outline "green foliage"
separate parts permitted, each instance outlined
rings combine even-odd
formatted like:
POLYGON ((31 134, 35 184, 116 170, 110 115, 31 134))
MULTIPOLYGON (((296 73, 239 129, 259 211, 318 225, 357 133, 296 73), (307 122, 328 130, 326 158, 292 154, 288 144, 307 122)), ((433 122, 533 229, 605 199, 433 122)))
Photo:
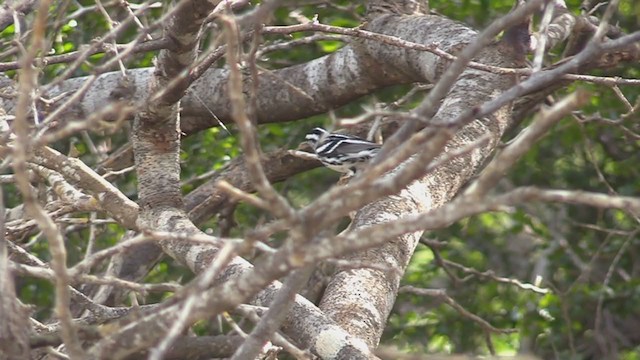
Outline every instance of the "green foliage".
MULTIPOLYGON (((432 250, 423 246, 417 247, 402 284, 428 288, 442 288, 465 309, 500 329, 515 328, 518 333, 491 335, 493 347, 499 355, 514 355, 523 343, 546 358, 582 359, 578 350, 593 342, 594 315, 600 310, 621 318, 640 315, 640 283, 637 266, 640 238, 637 233, 637 219, 621 211, 602 211, 582 206, 527 204, 502 212, 479 214, 428 235, 447 243, 439 252, 440 257, 480 272, 492 271, 495 275, 549 288, 550 292, 541 294, 483 276, 473 276, 453 267, 447 267, 454 279, 437 264, 432 250), (536 266, 543 260, 549 263, 537 284, 536 266)), ((519 160, 496 190, 499 194, 517 186, 533 185, 544 188, 578 189, 631 196, 640 194, 640 158, 637 117, 624 117, 628 110, 611 88, 578 81, 556 93, 556 99, 579 88, 589 90, 593 95, 580 117, 567 117, 519 160)), ((397 300, 382 342, 393 343, 415 352, 463 352, 486 355, 488 351, 482 327, 435 298, 403 294, 397 300)), ((217 126, 190 136, 182 141, 181 164, 184 194, 194 190, 203 181, 189 181, 197 176, 220 169, 242 154, 238 132, 229 124, 229 132, 217 126)), ((108 31, 108 20, 97 10, 59 20, 55 34, 51 39, 52 55, 68 54, 108 31)), ((481 29, 511 9, 513 0, 431 0, 431 10, 481 29)), ((323 167, 299 175, 275 186, 297 209, 306 206, 339 180, 339 175, 323 167)), ((258 133, 263 151, 296 148, 310 128, 317 126, 331 127, 331 118, 326 114, 288 124, 280 123, 259 126, 258 133)), ((299 6, 296 14, 334 26, 355 27, 361 24, 364 11, 363 2, 336 1, 328 3, 299 6)), ((333 40, 322 41, 268 53, 261 59, 261 67, 272 69, 303 63, 339 50, 345 43, 333 40)), ((21 300, 36 307, 35 319, 46 319, 51 313, 54 291, 51 282, 22 277, 15 285, 21 300)), ((403 96, 413 85, 386 88, 335 110, 336 117, 351 117, 362 113, 364 108, 382 102, 389 104, 403 96)), ((148 275, 144 282, 189 281, 194 275, 170 259, 163 259, 148 275)), ((240 203, 233 214, 238 225, 230 235, 237 236, 271 219, 263 211, 240 203)), ((85 256, 89 229, 85 223, 66 233, 69 265, 75 264, 85 256)), ((615 20, 627 32, 637 31, 640 20, 640 1, 623 0, 615 20)), ((95 168, 101 162, 84 138, 78 137, 73 144, 67 140, 51 145, 66 154, 73 147, 86 164, 95 168)), ((111 223, 95 235, 95 249, 102 249, 113 245, 122 238, 126 229, 111 223)), ((128 130, 124 129, 113 135, 90 133, 92 142, 106 146, 110 153, 128 142, 128 130)), ((113 56, 100 53, 89 57, 70 76, 86 76, 113 56)), ((45 261, 49 260, 48 243, 39 235, 24 240, 30 253, 45 261)), ((640 67, 634 65, 592 72, 597 75, 640 79, 640 67)), ((134 172, 118 177, 114 184, 133 200, 138 196, 134 172)), ((40 81, 44 84, 69 69, 70 63, 45 66, 40 81)), ((22 201, 14 186, 2 184, 6 208, 18 206, 22 201)), ((289 25, 299 22, 286 7, 281 7, 274 14, 274 24, 289 25)), ((152 66, 153 53, 136 55, 125 64, 129 68, 152 66)), ((193 328, 199 334, 219 332, 216 322, 204 319, 193 328)), ((296 33, 289 37, 264 35, 265 43, 272 44, 302 38, 310 34, 296 33)), ((633 106, 640 97, 640 87, 619 85, 633 106)), ((170 2, 163 1, 163 8, 151 10, 142 18, 148 25, 160 17, 170 2)), ((15 26, 9 26, 0 33, 0 45, 10 44, 15 35, 15 26)), ((640 347, 620 350, 622 360, 640 360, 640 347)), ((119 44, 131 41, 137 36, 137 27, 131 26, 118 39, 119 44)), ((151 293, 142 302, 153 303, 172 295, 165 293, 151 293)), ((402 109, 410 109, 422 100, 422 92, 403 105, 402 109)), ((212 219, 201 227, 218 231, 217 219, 212 219)), ((566 3, 576 14, 582 1, 571 0, 566 3)), ((70 3, 66 15, 79 9, 76 3, 70 3)), ((82 6, 94 6, 94 0, 81 0, 82 6)), ((73 214, 78 218, 89 219, 88 214, 73 214)), ((127 16, 124 12, 115 14, 116 20, 127 16)), ((57 8, 51 8, 51 15, 55 18, 57 8)), ((527 119, 522 126, 527 126, 533 120, 527 119)), ((14 70, 5 75, 15 76, 14 70)))
POLYGON ((466 23, 477 29, 482 28, 500 16, 508 12, 513 7, 513 2, 504 0, 497 1, 481 0, 470 0, 448 1, 439 0, 435 1, 429 1, 430 8, 444 15, 466 23))
POLYGON ((43 321, 51 316, 53 311, 52 308, 54 304, 54 298, 52 295, 54 292, 54 285, 49 281, 42 279, 31 279, 17 280, 16 282, 17 294, 23 303, 35 305, 36 313, 32 316, 37 320, 41 320, 43 321))
MULTIPOLYGON (((545 296, 525 291, 510 285, 487 282, 459 285, 451 281, 442 270, 434 266, 429 256, 420 256, 425 250, 418 249, 404 279, 407 284, 424 287, 444 287, 467 310, 482 317, 498 328, 519 328, 518 334, 492 336, 494 347, 505 355, 517 351, 520 342, 529 338, 538 354, 550 354, 552 348, 556 357, 579 359, 574 347, 591 344, 594 315, 600 306, 610 314, 623 318, 640 312, 633 304, 637 304, 638 282, 612 274, 607 285, 603 286, 604 277, 610 266, 633 272, 633 252, 625 251, 616 264, 612 264, 621 249, 637 248, 639 240, 635 231, 638 222, 623 211, 600 211, 583 207, 540 205, 532 204, 509 212, 478 215, 430 235, 439 239, 447 239, 449 245, 440 252, 443 258, 483 271, 490 269, 499 275, 526 281, 534 280, 527 277, 537 259, 547 258, 551 265, 551 272, 542 278, 542 285, 555 290, 545 296), (594 231, 592 227, 621 230, 629 235, 609 234, 605 231, 594 231), (563 246, 558 246, 558 236, 568 236, 563 246), (579 264, 590 264, 593 270, 581 269, 579 264), (567 256, 567 250, 576 255, 567 256)), ((610 188, 622 195, 637 195, 640 185, 636 164, 639 160, 638 143, 610 140, 628 137, 626 130, 595 121, 579 122, 574 119, 566 119, 543 139, 509 172, 508 183, 516 185, 534 184, 540 187, 567 189, 581 189, 606 193, 610 188), (618 148, 612 148, 609 141, 614 141, 618 148)), ((428 337, 433 334, 449 334, 449 346, 440 346, 441 350, 487 352, 482 329, 441 304, 436 319, 429 312, 406 314, 396 312, 392 317, 390 334, 413 343, 426 336, 428 344, 442 344, 442 336, 428 337), (421 319, 431 321, 419 335, 406 329, 411 324, 421 324, 421 319), (404 328, 396 327, 398 323, 405 324, 404 328)), ((627 128, 634 128, 633 122, 618 118, 625 111, 615 94, 586 84, 598 93, 586 109, 586 116, 611 118, 627 128)), ((398 297, 398 303, 403 304, 409 297, 413 303, 425 303, 414 296, 398 297)), ((638 98, 638 89, 625 89, 624 93, 633 100, 638 98)), ((636 352, 630 351, 621 356, 635 358, 636 352)), ((621 69, 627 75, 636 69, 621 69)))

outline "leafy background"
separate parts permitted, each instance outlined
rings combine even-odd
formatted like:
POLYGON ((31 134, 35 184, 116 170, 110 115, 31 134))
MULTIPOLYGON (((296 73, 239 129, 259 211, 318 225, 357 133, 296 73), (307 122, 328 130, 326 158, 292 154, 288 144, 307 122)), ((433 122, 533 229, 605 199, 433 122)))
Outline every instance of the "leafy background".
MULTIPOLYGON (((403 280, 404 284, 427 288, 443 288, 465 308, 499 328, 515 328, 518 333, 491 335, 492 343, 499 355, 515 354, 524 343, 544 358, 586 359, 595 339, 593 322, 597 308, 622 319, 636 319, 636 327, 624 336, 640 332, 640 281, 638 275, 640 248, 638 219, 618 211, 603 211, 577 206, 529 204, 506 212, 478 215, 425 235, 425 239, 443 241, 439 254, 442 258, 482 272, 491 270, 494 274, 540 285, 553 291, 542 294, 477 276, 461 281, 465 274, 452 268, 458 280, 451 277, 434 260, 434 252, 424 244, 419 246, 403 280), (544 275, 537 280, 533 275, 537 265, 544 275)), ((495 190, 500 191, 524 185, 564 189, 578 189, 635 196, 640 195, 640 129, 638 115, 623 117, 627 110, 609 87, 579 82, 557 92, 556 97, 584 87, 594 94, 580 118, 566 118, 514 167, 495 190)), ((402 294, 398 298, 381 343, 399 345, 410 351, 488 353, 483 328, 433 298, 402 294)), ((212 128, 184 139, 181 157, 185 194, 203 181, 190 181, 197 176, 220 168, 241 153, 236 131, 230 126, 231 134, 220 128, 212 128)), ((52 38, 55 55, 78 50, 78 46, 108 31, 107 20, 97 11, 79 14, 79 5, 93 6, 93 0, 83 0, 62 9, 52 8, 51 13, 66 19, 52 38)), ((361 2, 336 1, 279 9, 274 15, 274 24, 295 24, 294 14, 338 26, 352 27, 361 24, 364 7, 361 2)), ((431 1, 431 10, 480 29, 512 7, 512 1, 467 0, 449 1, 431 1)), ((260 126, 259 132, 263 150, 297 147, 308 129, 318 125, 331 125, 330 116, 322 115, 294 122, 260 126)), ((276 186, 295 205, 302 206, 337 182, 337 174, 321 168, 298 175, 276 186)), ((307 61, 335 51, 342 46, 342 42, 329 40, 266 54, 260 65, 269 68, 277 68, 307 61)), ((51 315, 53 292, 51 283, 29 278, 17 279, 18 294, 23 302, 34 305, 36 319, 45 319, 51 315)), ((336 110, 336 117, 355 116, 375 102, 389 103, 401 97, 410 87, 400 86, 380 91, 336 110)), ((193 275, 167 258, 156 266, 145 281, 156 282, 187 280, 193 275)), ((83 257, 86 250, 87 226, 69 225, 66 230, 70 266, 83 257)), ((639 31, 640 3, 632 0, 621 1, 616 22, 626 32, 639 31)), ((238 225, 231 234, 236 235, 268 219, 268 215, 248 206, 240 205, 234 214, 238 225)), ((77 151, 81 159, 94 168, 102 160, 92 154, 82 135, 53 145, 62 152, 77 151)), ((90 133, 93 142, 109 151, 117 150, 129 140, 126 126, 114 135, 90 133)), ((98 248, 110 247, 122 237, 125 230, 116 224, 110 224, 98 233, 98 248)), ((15 29, 12 25, 0 33, 0 61, 11 61, 16 54, 9 51, 15 29)), ((593 74, 639 79, 640 66, 630 65, 593 74)), ((48 257, 47 243, 39 235, 26 240, 30 252, 44 260, 48 257)), ((116 185, 132 198, 136 198, 135 172, 117 178, 116 185)), ((73 76, 85 76, 105 60, 105 55, 94 55, 74 72, 73 76)), ((126 64, 130 68, 152 66, 153 53, 138 54, 126 64)), ((46 66, 40 82, 46 83, 67 69, 69 64, 46 66)), ((3 184, 7 207, 17 206, 22 201, 11 184, 3 184)), ((633 342, 619 351, 619 359, 640 359, 640 349, 633 342)), ((640 87, 619 86, 632 104, 639 99, 640 87)), ((163 13, 159 7, 142 19, 151 24, 163 13)), ((138 34, 132 26, 118 41, 130 41, 138 34)), ((218 220, 213 218, 202 226, 215 234, 218 220)), ((144 301, 154 302, 169 294, 150 294, 144 301)), ((265 42, 276 43, 288 40, 276 36, 265 36, 265 42)), ((581 1, 567 1, 568 7, 578 13, 581 1)), ((550 61, 560 58, 561 48, 549 56, 550 61)), ((214 331, 202 324, 200 332, 214 331)), ((419 95, 406 107, 419 102, 419 95)), ((310 34, 295 34, 294 39, 310 34)), ((116 19, 125 14, 111 14, 116 19)))

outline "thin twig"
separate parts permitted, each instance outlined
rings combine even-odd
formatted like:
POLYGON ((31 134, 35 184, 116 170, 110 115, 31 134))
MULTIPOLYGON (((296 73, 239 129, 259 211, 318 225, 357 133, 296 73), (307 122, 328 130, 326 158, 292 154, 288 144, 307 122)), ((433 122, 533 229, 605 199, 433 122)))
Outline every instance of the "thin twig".
POLYGON ((237 252, 237 247, 235 243, 228 242, 218 253, 214 260, 210 264, 195 281, 193 285, 185 288, 187 292, 191 293, 183 302, 180 313, 171 327, 160 343, 150 351, 149 360, 160 360, 165 352, 169 349, 171 345, 181 333, 183 329, 188 323, 192 311, 197 302, 200 301, 201 292, 207 289, 210 285, 215 277, 219 275, 225 266, 230 262, 237 252))
POLYGON ((482 197, 491 187, 495 186, 498 180, 505 175, 506 171, 530 149, 536 141, 543 137, 551 128, 557 122, 572 111, 585 104, 589 99, 589 95, 585 92, 581 91, 577 91, 564 98, 547 111, 543 110, 536 118, 532 124, 521 132, 512 142, 499 153, 483 171, 479 177, 467 189, 463 194, 466 196, 482 197))
POLYGON ((269 182, 265 174, 260 160, 261 154, 257 137, 254 126, 246 113, 246 104, 243 93, 243 81, 240 67, 238 54, 240 50, 238 42, 238 31, 236 22, 230 17, 224 16, 219 17, 225 26, 224 32, 228 47, 227 56, 230 71, 228 84, 229 88, 229 95, 232 108, 232 117, 237 124, 241 134, 241 139, 242 147, 245 152, 245 163, 247 167, 248 173, 258 192, 270 205, 269 209, 274 212, 277 216, 284 218, 289 218, 293 217, 295 211, 290 206, 285 198, 278 194, 269 182))
POLYGON ((56 276, 55 291, 55 311, 62 325, 62 336, 69 355, 73 359, 81 359, 85 358, 72 322, 72 317, 70 312, 69 277, 66 266, 66 250, 63 238, 53 221, 40 206, 31 187, 27 170, 28 151, 31 144, 30 131, 27 121, 29 109, 37 83, 38 75, 33 65, 36 55, 42 51, 50 1, 41 0, 33 27, 33 32, 29 48, 21 60, 23 66, 20 72, 19 86, 20 94, 17 102, 15 118, 13 125, 16 137, 13 154, 14 158, 13 166, 15 174, 16 184, 22 195, 25 208, 30 215, 35 219, 47 238, 52 259, 51 264, 56 276))
POLYGON ((428 289, 418 288, 411 286, 403 286, 399 289, 399 293, 409 293, 422 296, 436 297, 457 311, 463 316, 480 325, 484 331, 501 334, 508 334, 517 332, 517 329, 499 329, 493 326, 485 320, 467 310, 459 304, 452 298, 446 294, 445 290, 441 289, 428 289))
POLYGON ((268 309, 259 322, 254 328, 240 348, 237 350, 231 360, 253 359, 258 355, 263 347, 279 327, 284 320, 288 310, 296 295, 300 289, 307 281, 313 270, 313 267, 309 266, 308 267, 296 270, 287 278, 282 287, 274 297, 268 309))

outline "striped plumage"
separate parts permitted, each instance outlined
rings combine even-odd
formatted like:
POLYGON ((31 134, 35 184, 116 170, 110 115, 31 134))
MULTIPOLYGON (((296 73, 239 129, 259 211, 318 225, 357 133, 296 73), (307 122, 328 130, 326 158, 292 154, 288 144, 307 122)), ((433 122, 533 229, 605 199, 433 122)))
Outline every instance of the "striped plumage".
POLYGON ((371 158, 375 157, 380 148, 380 145, 355 136, 331 133, 321 128, 315 128, 305 136, 306 140, 314 150, 319 160, 327 167, 338 172, 345 173, 352 175, 356 172, 364 167, 371 158))

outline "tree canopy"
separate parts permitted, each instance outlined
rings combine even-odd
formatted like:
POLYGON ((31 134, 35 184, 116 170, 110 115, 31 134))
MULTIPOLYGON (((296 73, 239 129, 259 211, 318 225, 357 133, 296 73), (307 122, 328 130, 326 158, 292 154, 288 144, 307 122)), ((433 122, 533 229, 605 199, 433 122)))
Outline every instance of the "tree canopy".
POLYGON ((512 356, 545 359, 640 359, 640 270, 636 256, 640 249, 640 5, 637 1, 487 0, 433 1, 228 1, 8 0, 0 5, 0 158, 2 162, 0 210, 0 358, 149 359, 257 359, 441 359, 453 354, 512 356), (377 156, 353 176, 344 176, 323 166, 304 138, 315 126, 382 144, 377 156))

